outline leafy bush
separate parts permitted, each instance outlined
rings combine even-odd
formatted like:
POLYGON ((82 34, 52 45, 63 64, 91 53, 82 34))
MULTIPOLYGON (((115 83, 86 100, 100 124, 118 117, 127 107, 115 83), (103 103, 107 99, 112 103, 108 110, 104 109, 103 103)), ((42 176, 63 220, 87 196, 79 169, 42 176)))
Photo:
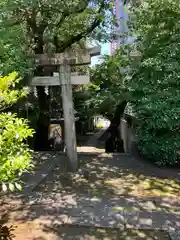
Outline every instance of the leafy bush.
MULTIPOLYGON (((32 167, 31 160, 31 151, 26 143, 26 139, 33 136, 33 130, 29 128, 27 120, 17 118, 16 114, 8 113, 1 113, 0 116, 0 181, 2 184, 2 190, 6 191, 8 187, 12 192, 15 188, 22 189, 18 182, 20 177, 23 172, 28 170, 32 167)), ((19 83, 20 79, 15 72, 6 77, 0 77, 0 111, 4 110, 9 107, 27 94, 27 89, 19 90, 15 88, 16 83, 19 83)))
POLYGON ((125 48, 120 48, 115 55, 111 56, 104 56, 103 62, 91 69, 91 83, 88 87, 90 94, 90 98, 87 102, 89 106, 96 114, 99 114, 111 120, 114 116, 117 108, 123 101, 128 99, 128 94, 127 90, 124 85, 124 75, 121 71, 120 66, 123 68, 127 67, 127 57, 125 54, 125 48))
POLYGON ((180 23, 179 14, 180 16, 179 0, 146 0, 135 11, 136 20, 133 31, 137 33, 137 43, 134 45, 140 54, 140 63, 136 65, 135 73, 129 83, 129 89, 132 94, 134 106, 137 113, 137 117, 142 121, 137 131, 139 139, 139 147, 141 152, 148 158, 160 165, 168 164, 172 165, 176 163, 178 159, 177 151, 180 150, 180 134, 179 130, 180 120, 180 67, 179 63, 180 47, 179 30, 180 32, 180 23))

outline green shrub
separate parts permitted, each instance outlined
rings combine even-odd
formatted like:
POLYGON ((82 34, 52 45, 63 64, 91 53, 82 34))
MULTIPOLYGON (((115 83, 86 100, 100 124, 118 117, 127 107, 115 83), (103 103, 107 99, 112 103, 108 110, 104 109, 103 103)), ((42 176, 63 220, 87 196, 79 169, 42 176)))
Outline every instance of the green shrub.
MULTIPOLYGON (((31 151, 26 143, 27 138, 33 136, 33 130, 29 128, 27 120, 23 119, 17 118, 16 114, 9 113, 5 113, 1 112, 0 115, 0 182, 2 185, 2 190, 5 191, 9 188, 12 192, 15 188, 22 189, 18 182, 20 177, 24 171, 29 170, 32 166, 31 162, 32 160, 31 155, 31 151)), ((20 98, 24 97, 27 93, 27 89, 23 89, 19 90, 15 88, 16 82, 17 84, 20 80, 15 72, 6 77, 0 77, 0 110, 4 110, 8 107, 17 102, 20 98)))
POLYGON ((101 124, 97 124, 95 127, 98 129, 103 129, 105 127, 101 124))
POLYGON ((179 36, 180 26, 179 13, 180 15, 179 0, 145 0, 135 12, 136 19, 136 23, 134 26, 137 36, 137 41, 134 45, 140 54, 140 60, 135 69, 135 73, 129 83, 129 88, 131 92, 136 113, 141 123, 137 131, 137 134, 139 138, 139 150, 148 158, 160 165, 168 164, 172 165, 176 163, 178 159, 177 151, 180 150, 180 133, 178 129, 180 125, 180 67, 179 63, 180 49, 180 40, 179 36))
POLYGON ((142 124, 138 131, 139 143, 139 148, 142 154, 146 156, 149 159, 155 162, 156 164, 161 165, 173 165, 177 162, 178 158, 178 154, 177 153, 178 149, 180 149, 180 134, 178 133, 173 132, 169 131, 169 133, 167 129, 162 130, 165 132, 160 132, 160 133, 154 129, 148 129, 148 127, 146 126, 142 126, 142 124))

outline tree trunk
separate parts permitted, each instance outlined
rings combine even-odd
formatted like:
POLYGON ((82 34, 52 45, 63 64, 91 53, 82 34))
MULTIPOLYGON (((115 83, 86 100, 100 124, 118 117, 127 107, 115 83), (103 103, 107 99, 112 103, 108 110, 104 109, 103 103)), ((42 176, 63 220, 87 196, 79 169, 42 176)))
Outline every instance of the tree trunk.
POLYGON ((120 120, 124 112, 125 108, 127 104, 127 101, 124 101, 116 107, 116 110, 112 119, 110 120, 111 122, 109 127, 108 130, 114 138, 118 137, 119 135, 118 131, 118 127, 120 123, 120 120))

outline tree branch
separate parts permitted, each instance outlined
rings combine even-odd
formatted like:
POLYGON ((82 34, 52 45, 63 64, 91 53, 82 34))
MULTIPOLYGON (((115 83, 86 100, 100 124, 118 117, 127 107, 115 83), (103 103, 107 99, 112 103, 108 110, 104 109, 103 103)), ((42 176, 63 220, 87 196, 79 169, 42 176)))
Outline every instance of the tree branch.
POLYGON ((67 9, 64 11, 63 12, 63 13, 60 19, 56 25, 58 27, 62 26, 61 25, 67 17, 75 13, 78 14, 83 12, 87 7, 89 3, 89 0, 84 0, 83 4, 80 5, 79 3, 73 10, 74 11, 71 11, 67 9))
POLYGON ((99 26, 101 21, 96 19, 89 28, 86 29, 86 31, 79 34, 75 36, 71 36, 73 37, 71 38, 62 44, 59 44, 58 41, 58 39, 56 38, 53 39, 57 42, 54 42, 56 46, 58 46, 59 49, 60 47, 60 51, 63 51, 71 46, 76 42, 80 41, 83 38, 89 35, 95 28, 99 26))
MULTIPOLYGON (((90 0, 84 0, 83 5, 82 3, 80 7, 79 4, 72 10, 74 11, 70 11, 68 10, 64 11, 59 21, 56 25, 56 29, 57 28, 63 24, 63 23, 66 18, 67 17, 75 13, 81 13, 87 8, 89 1, 90 0)), ((45 30, 48 25, 48 23, 44 18, 39 25, 40 26, 36 26, 35 30, 37 31, 33 32, 37 34, 36 39, 37 37, 36 42, 39 42, 39 45, 43 45, 43 42, 42 37, 45 30)), ((41 53, 42 52, 42 48, 39 47, 41 46, 37 47, 37 52, 41 53)), ((33 26, 34 25, 30 26, 33 27, 33 26)))
POLYGON ((45 30, 48 25, 48 21, 47 23, 44 19, 39 25, 37 28, 38 35, 39 34, 43 34, 45 30))
MULTIPOLYGON (((99 18, 97 18, 101 12, 104 8, 106 3, 104 2, 106 1, 102 0, 99 9, 93 22, 84 32, 77 34, 79 35, 72 36, 64 42, 59 42, 57 36, 54 36, 54 44, 59 51, 62 52, 66 49, 73 45, 75 42, 79 42, 82 38, 87 37, 94 29, 100 25, 101 21, 99 18)), ((85 9, 81 11, 83 12, 86 8, 85 9)))
POLYGON ((34 8, 32 8, 32 10, 30 14, 29 15, 28 11, 25 12, 25 16, 27 23, 32 30, 32 31, 35 35, 37 30, 36 17, 36 9, 34 8))

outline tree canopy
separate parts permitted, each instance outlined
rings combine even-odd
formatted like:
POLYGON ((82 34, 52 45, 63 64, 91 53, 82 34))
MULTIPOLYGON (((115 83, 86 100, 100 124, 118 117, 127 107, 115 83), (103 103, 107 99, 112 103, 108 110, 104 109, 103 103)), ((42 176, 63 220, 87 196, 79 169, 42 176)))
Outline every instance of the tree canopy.
POLYGON ((92 33, 94 29, 102 24, 105 24, 106 21, 104 17, 107 10, 111 8, 110 1, 98 0, 69 0, 65 1, 59 0, 54 1, 40 0, 33 0, 29 1, 23 0, 18 0, 14 1, 10 0, 8 1, 1 1, 0 6, 1 7, 2 19, 6 26, 14 26, 16 25, 21 26, 27 38, 26 40, 29 46, 34 50, 36 54, 41 54, 46 50, 49 51, 50 47, 52 51, 61 52, 70 47, 75 43, 88 36, 92 33))
POLYGON ((94 37, 99 40, 105 37, 105 31, 107 37, 107 28, 109 28, 109 21, 111 21, 111 17, 105 18, 105 14, 111 9, 111 0, 66 0, 68 1, 60 0, 53 1, 45 0, 33 0, 29 1, 23 0, 2 0, 0 3, 0 32, 1 36, 0 43, 0 65, 2 74, 7 74, 13 71, 21 72, 19 73, 24 76, 32 75, 36 67, 32 57, 36 54, 59 52, 64 52, 67 48, 74 47, 74 44, 80 44, 90 38, 94 37))
POLYGON ((134 22, 132 31, 136 34, 137 40, 134 46, 140 54, 141 61, 136 66, 134 73, 128 86, 137 115, 141 123, 140 124, 137 132, 139 139, 139 143, 140 151, 149 158, 160 165, 165 164, 173 164, 177 162, 178 156, 177 152, 180 148, 179 120, 180 92, 180 70, 179 63, 180 43, 179 39, 180 21, 180 15, 179 0, 147 0, 142 2, 140 6, 134 9, 135 22, 134 22))
POLYGON ((179 116, 180 96, 180 81, 179 54, 180 48, 179 35, 180 25, 179 21, 180 9, 178 0, 145 0, 133 5, 130 12, 129 35, 135 37, 134 43, 129 45, 123 44, 114 56, 107 57, 103 63, 97 66, 92 72, 93 85, 90 86, 94 95, 90 102, 102 113, 106 115, 114 112, 114 109, 122 99, 131 102, 133 109, 139 121, 137 132, 139 148, 140 152, 145 156, 160 165, 170 164, 171 165, 176 164, 179 158, 178 152, 180 148, 179 116), (131 71, 123 73, 120 69, 128 67, 131 71))
MULTIPOLYGON (((45 74, 42 68, 37 66, 33 60, 35 55, 38 54, 48 53, 49 55, 55 52, 57 53, 63 52, 69 48, 73 49, 79 47, 78 44, 83 48, 85 43, 93 37, 100 39, 104 34, 110 26, 107 22, 111 21, 111 17, 106 18, 105 16, 110 9, 112 0, 66 0, 68 1, 60 0, 51 1, 47 0, 2 0, 0 3, 0 33, 4 36, 0 41, 0 65, 2 73, 6 76, 11 71, 15 71, 20 72, 21 76, 28 78, 35 74, 40 75, 45 74)), ((39 117, 48 112, 48 98, 43 87, 37 87, 38 104, 41 114, 39 117)), ((37 134, 41 140, 41 133, 47 131, 47 125, 45 129, 37 130, 37 134)), ((39 126, 43 122, 39 121, 39 126)))
POLYGON ((97 65, 91 69, 91 83, 88 87, 89 91, 91 94, 91 98, 88 103, 92 107, 94 112, 101 114, 110 119, 114 118, 114 114, 118 105, 129 98, 129 94, 125 85, 125 77, 127 73, 122 70, 126 69, 129 63, 129 60, 126 53, 127 49, 127 45, 126 47, 120 47, 114 56, 104 56, 102 63, 97 65))

